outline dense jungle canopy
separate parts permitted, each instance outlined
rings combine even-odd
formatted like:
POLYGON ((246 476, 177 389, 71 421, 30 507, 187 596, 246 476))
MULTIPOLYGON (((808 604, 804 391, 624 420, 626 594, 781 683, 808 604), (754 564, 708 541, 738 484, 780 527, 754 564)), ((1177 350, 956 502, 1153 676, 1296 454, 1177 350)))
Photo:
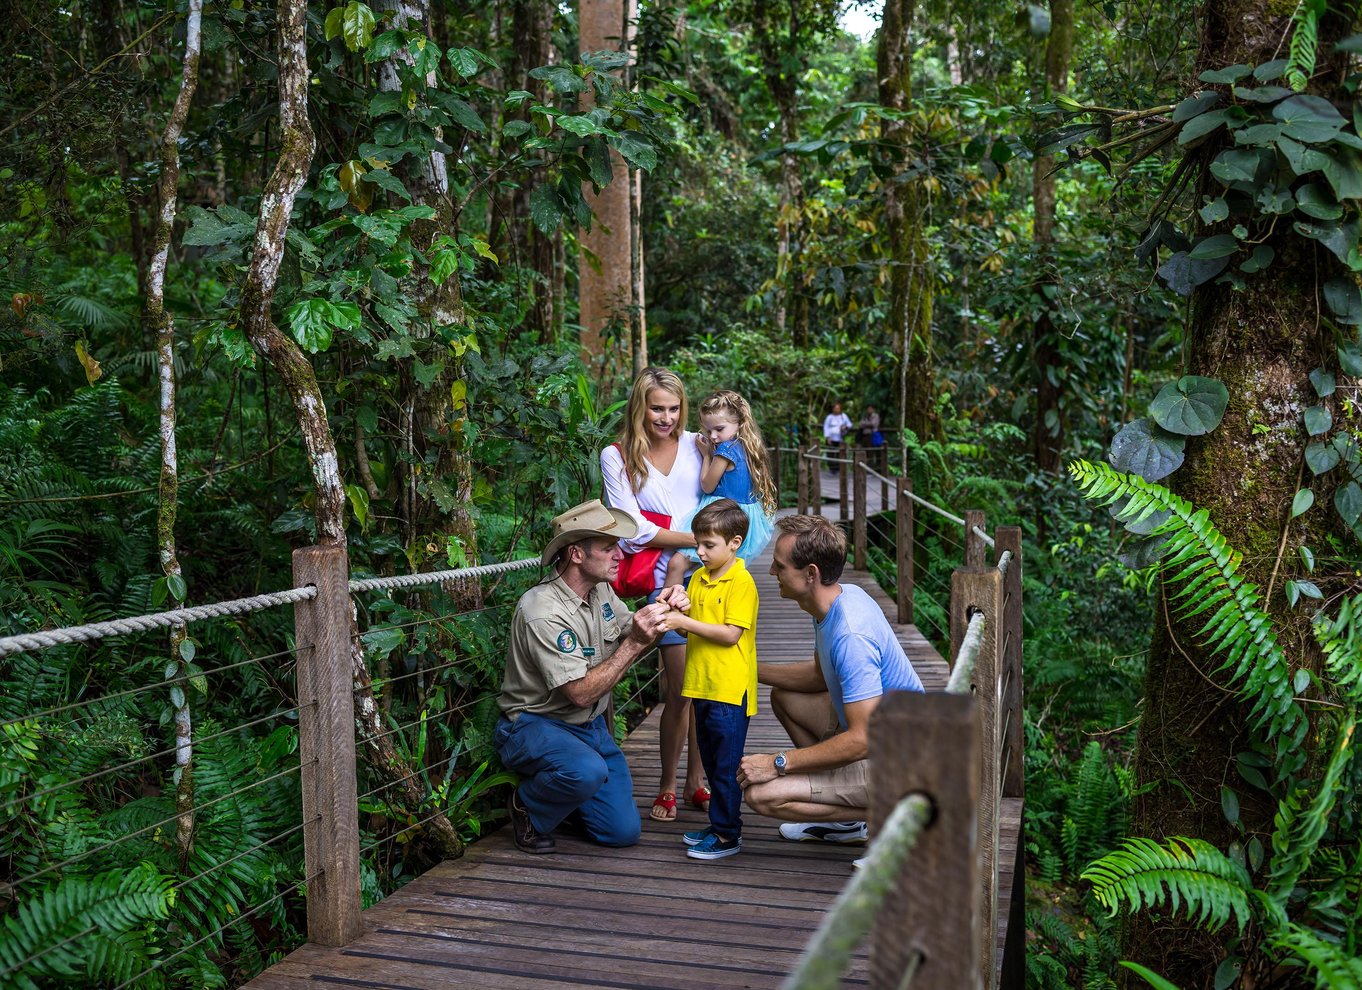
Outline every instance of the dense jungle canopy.
MULTIPOLYGON (((598 452, 615 438, 628 381, 647 363, 673 368, 697 400, 718 387, 747 396, 770 445, 808 443, 833 403, 880 409, 892 463, 926 498, 1026 528, 1028 986, 1362 987, 1362 765, 1352 739, 1362 681, 1362 484, 1357 389, 1362 370, 1362 30, 1355 2, 885 0, 881 8, 819 0, 704 0, 586 5, 439 0, 44 0, 4 4, 0 134, 0 636, 289 588, 292 549, 343 545, 353 572, 381 576, 531 555, 560 509, 601 492, 598 452)), ((237 986, 302 941, 297 735, 286 615, 264 613, 237 621, 0 658, 0 986, 237 986)), ((497 823, 505 781, 488 750, 506 631, 489 607, 524 587, 512 579, 367 600, 354 656, 367 787, 396 786, 384 799, 361 795, 364 897, 373 902, 497 823)), ((944 640, 944 601, 923 581, 917 623, 944 640)), ((621 723, 650 702, 621 686, 621 723)), ((892 585, 892 554, 871 561, 892 585)))

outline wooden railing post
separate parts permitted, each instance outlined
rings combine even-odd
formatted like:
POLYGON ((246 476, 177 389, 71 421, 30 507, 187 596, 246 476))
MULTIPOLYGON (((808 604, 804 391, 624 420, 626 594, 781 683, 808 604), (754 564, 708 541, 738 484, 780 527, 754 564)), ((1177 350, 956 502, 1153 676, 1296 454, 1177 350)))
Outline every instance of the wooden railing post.
POLYGON ((308 885, 307 904, 308 941, 322 945, 345 946, 362 932, 355 729, 350 648, 350 598, 348 588, 348 556, 344 547, 311 547, 296 550, 292 556, 295 587, 316 586, 317 597, 295 604, 296 678, 298 699, 305 875, 315 878, 308 885))
POLYGON ((964 517, 964 557, 963 566, 967 568, 979 568, 985 566, 988 558, 987 545, 975 530, 984 531, 986 519, 983 510, 966 510, 964 517))
MULTIPOLYGON (((851 465, 845 464, 838 464, 839 494, 839 522, 847 522, 850 518, 849 509, 849 478, 851 465)), ((845 460, 849 448, 844 444, 837 452, 840 460, 845 460)))
MULTIPOLYGON (((911 986, 916 990, 979 990, 982 967, 978 957, 983 941, 975 816, 980 793, 980 730, 978 702, 973 696, 892 692, 883 697, 872 716, 870 735, 870 823, 876 834, 901 798, 919 792, 933 801, 933 819, 921 835, 879 911, 870 938, 870 988, 876 990, 901 987, 906 968, 921 957, 911 986)), ((993 953, 990 947, 987 964, 992 967, 993 953)))
POLYGON ((907 495, 912 492, 912 480, 900 475, 896 480, 896 499, 895 503, 896 529, 895 539, 896 555, 896 580, 897 620, 899 624, 909 625, 914 623, 914 581, 915 504, 907 495))
MULTIPOLYGON (((1022 580, 1023 572, 1021 527, 1004 526, 995 531, 995 552, 1000 557, 1006 550, 1013 554, 1003 578, 1002 653, 1002 691, 1000 705, 1003 712, 1003 759, 1001 791, 1004 798, 1024 799, 1023 649, 1022 580)), ((1025 983, 1025 879, 1024 842, 1019 841, 1015 855, 1006 942, 1004 946, 1000 979, 1000 990, 1023 990, 1025 983)))
POLYGON ((809 478, 809 461, 806 455, 808 450, 806 445, 801 444, 796 447, 797 503, 797 513, 802 514, 807 514, 809 510, 808 484, 809 478))
POLYGON ((997 925, 998 824, 1000 792, 1000 754, 999 689, 1003 577, 995 566, 986 566, 979 569, 957 569, 952 576, 951 599, 951 662, 957 657, 960 643, 971 616, 978 611, 984 614, 984 630, 971 681, 971 690, 979 705, 981 749, 981 781, 978 816, 979 844, 982 882, 980 906, 985 939, 980 948, 983 986, 991 988, 995 969, 994 945, 997 925))
POLYGON ((772 448, 771 459, 771 464, 775 494, 776 507, 779 508, 781 503, 783 458, 782 448, 778 445, 772 448))
POLYGON ((888 479, 887 470, 881 465, 881 512, 889 511, 891 505, 890 500, 890 483, 888 479))
POLYGON ((810 512, 815 515, 822 515, 823 500, 822 495, 822 473, 823 467, 821 438, 816 436, 810 452, 814 459, 809 461, 810 475, 810 512))
POLYGON ((854 475, 854 503, 853 526, 854 568, 863 571, 867 569, 867 518, 868 514, 866 466, 864 450, 859 448, 855 451, 853 467, 854 475))

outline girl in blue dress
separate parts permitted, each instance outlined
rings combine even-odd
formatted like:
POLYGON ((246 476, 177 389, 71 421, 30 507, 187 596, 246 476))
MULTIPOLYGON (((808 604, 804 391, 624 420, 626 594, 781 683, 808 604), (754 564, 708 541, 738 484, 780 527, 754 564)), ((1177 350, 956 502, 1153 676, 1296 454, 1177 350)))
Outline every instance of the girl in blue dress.
MULTIPOLYGON (((719 390, 710 395, 700 406, 700 428, 695 442, 702 459, 701 489, 704 493, 694 511, 722 498, 732 499, 742 506, 749 518, 748 533, 736 554, 746 561, 754 560, 768 543, 773 532, 772 515, 776 508, 776 488, 762 436, 746 400, 732 390, 719 390)), ((679 583, 684 572, 698 560, 693 548, 672 555, 667 584, 679 583), (679 571, 675 583, 672 579, 672 568, 679 571)), ((689 530, 693 511, 673 528, 689 530)))

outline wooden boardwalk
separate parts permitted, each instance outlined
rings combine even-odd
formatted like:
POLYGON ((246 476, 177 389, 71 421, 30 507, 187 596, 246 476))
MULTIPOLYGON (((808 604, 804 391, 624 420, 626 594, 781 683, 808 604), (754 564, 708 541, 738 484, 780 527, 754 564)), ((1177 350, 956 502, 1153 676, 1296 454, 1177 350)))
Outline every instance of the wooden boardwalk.
MULTIPOLYGON (((707 818, 696 809, 682 807, 675 822, 658 824, 645 817, 657 790, 659 709, 654 711, 623 745, 634 776, 634 795, 645 825, 641 842, 628 850, 605 849, 559 832, 557 854, 535 857, 518 852, 505 828, 476 843, 461 860, 444 862, 364 913, 365 933, 344 949, 305 945, 247 985, 252 990, 294 990, 325 985, 393 990, 464 990, 596 987, 635 990, 778 987, 852 872, 852 862, 865 848, 789 843, 778 838, 776 821, 745 812, 743 853, 717 862, 687 859, 680 832, 704 826, 707 818)), ((753 570, 761 597, 757 652, 764 661, 807 659, 812 656, 812 621, 792 603, 781 599, 769 574, 769 551, 753 570)), ((944 689, 948 672, 944 661, 913 626, 894 626, 928 691, 944 689)), ((774 752, 790 744, 772 713, 763 687, 748 739, 747 752, 774 752)), ((892 617, 894 605, 866 573, 848 571, 842 580, 865 587, 892 617)), ((1013 808, 999 860, 1010 864, 1015 846, 1017 812, 1013 808)), ((845 986, 867 984, 865 951, 854 959, 845 986)), ((1005 900, 1000 906, 1000 925, 1009 917, 1005 900)), ((1010 872, 1000 891, 1011 889, 1010 872)))

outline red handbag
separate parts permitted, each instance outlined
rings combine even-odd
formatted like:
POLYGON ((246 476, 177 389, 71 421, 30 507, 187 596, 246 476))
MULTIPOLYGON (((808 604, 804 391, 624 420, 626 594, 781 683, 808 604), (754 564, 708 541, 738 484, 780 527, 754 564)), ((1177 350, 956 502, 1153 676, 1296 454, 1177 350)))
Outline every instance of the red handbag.
MULTIPOLYGON (((655 568, 664 548, 658 547, 646 547, 635 553, 626 552, 620 565, 617 577, 611 585, 620 597, 635 597, 649 594, 656 587, 654 576, 655 568)), ((671 516, 647 510, 639 510, 642 516, 662 528, 670 528, 671 516)))

